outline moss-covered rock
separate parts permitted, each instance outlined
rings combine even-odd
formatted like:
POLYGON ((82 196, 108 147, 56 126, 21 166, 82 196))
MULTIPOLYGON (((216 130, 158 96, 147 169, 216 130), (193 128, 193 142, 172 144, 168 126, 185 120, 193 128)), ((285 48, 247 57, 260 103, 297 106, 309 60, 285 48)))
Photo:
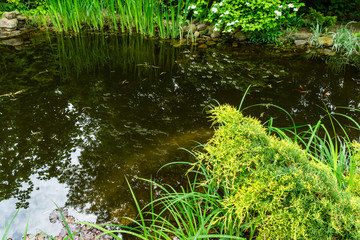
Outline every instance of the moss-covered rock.
POLYGON ((225 213, 222 219, 229 227, 237 226, 244 228, 256 227, 256 239, 360 239, 360 205, 359 198, 352 194, 339 189, 335 176, 326 165, 310 160, 305 152, 297 144, 269 135, 257 119, 246 117, 232 107, 226 105, 215 108, 212 112, 213 124, 219 124, 212 139, 205 146, 205 151, 198 154, 199 159, 207 168, 212 177, 209 184, 225 194, 221 201, 225 213))

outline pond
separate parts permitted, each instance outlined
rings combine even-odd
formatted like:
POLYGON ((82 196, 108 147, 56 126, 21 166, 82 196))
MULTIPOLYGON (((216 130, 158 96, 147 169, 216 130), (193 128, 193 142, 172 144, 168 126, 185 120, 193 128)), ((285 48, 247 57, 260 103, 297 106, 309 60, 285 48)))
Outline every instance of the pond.
MULTIPOLYGON (((273 46, 223 43, 206 49, 199 49, 195 46, 185 45, 179 47, 177 42, 148 39, 135 35, 83 34, 70 36, 33 32, 11 43, 3 42, 0 47, 0 221, 8 223, 19 206, 23 206, 8 235, 19 240, 25 229, 26 222, 30 216, 29 232, 35 233, 41 230, 54 235, 59 233, 61 226, 49 222, 49 214, 56 208, 53 202, 68 209, 79 220, 97 222, 121 222, 123 216, 134 216, 136 212, 127 180, 141 204, 147 203, 150 196, 149 184, 137 178, 151 178, 158 182, 176 187, 186 183, 186 165, 171 165, 158 171, 165 163, 195 160, 181 148, 191 149, 212 136, 211 124, 205 110, 209 104, 226 103, 238 106, 247 87, 253 85, 245 100, 244 106, 260 103, 270 103, 278 105, 288 111, 298 124, 314 123, 327 113, 321 108, 327 107, 330 111, 338 111, 337 106, 360 108, 359 70, 350 66, 341 67, 328 64, 322 59, 314 57, 307 50, 288 47, 280 48, 273 46)), ((276 126, 290 126, 291 120, 287 115, 275 108, 255 107, 244 112, 266 121, 272 115, 276 126)), ((354 111, 347 111, 347 115, 359 120, 359 115, 354 111)))

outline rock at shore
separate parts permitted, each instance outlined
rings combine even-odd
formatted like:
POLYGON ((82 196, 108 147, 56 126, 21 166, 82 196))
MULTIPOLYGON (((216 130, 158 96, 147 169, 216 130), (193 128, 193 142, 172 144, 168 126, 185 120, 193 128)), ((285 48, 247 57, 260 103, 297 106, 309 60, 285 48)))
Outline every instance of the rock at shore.
POLYGON ((308 45, 308 41, 306 40, 295 40, 294 42, 297 47, 302 47, 306 45, 307 43, 308 45))
POLYGON ((18 24, 18 20, 16 18, 12 19, 8 19, 4 17, 0 19, 0 28, 9 30, 12 29, 16 29, 18 24))
POLYGON ((241 31, 239 31, 235 33, 234 36, 235 39, 240 42, 242 41, 246 41, 248 38, 248 36, 244 33, 241 31))
POLYGON ((330 37, 326 37, 327 36, 323 37, 319 37, 318 40, 319 45, 326 47, 332 47, 334 43, 332 38, 330 37))
POLYGON ((308 32, 296 32, 295 35, 295 39, 298 40, 303 40, 310 39, 313 35, 312 33, 308 32))

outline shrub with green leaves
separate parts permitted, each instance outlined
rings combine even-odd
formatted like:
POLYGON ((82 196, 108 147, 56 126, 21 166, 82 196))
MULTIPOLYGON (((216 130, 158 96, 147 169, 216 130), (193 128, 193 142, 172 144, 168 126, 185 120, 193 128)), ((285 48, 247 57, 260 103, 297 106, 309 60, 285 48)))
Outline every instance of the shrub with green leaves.
POLYGON ((255 232, 256 239, 360 239, 360 199, 348 191, 344 191, 339 188, 335 175, 329 167, 320 162, 309 159, 309 155, 297 144, 285 139, 281 140, 276 136, 268 134, 266 130, 257 119, 243 116, 241 112, 228 105, 214 108, 211 112, 214 124, 218 124, 213 137, 204 147, 204 151, 196 154, 199 159, 198 166, 206 166, 206 170, 211 177, 204 184, 216 188, 223 196, 221 202, 225 215, 218 220, 230 228, 244 228, 255 232))
MULTIPOLYGON (((297 18, 297 13, 300 7, 305 5, 297 0, 277 0, 273 1, 263 0, 223 0, 221 2, 215 3, 211 7, 207 20, 215 23, 215 30, 222 30, 229 33, 233 32, 237 27, 241 27, 244 32, 278 32, 285 25, 291 25, 296 24, 297 18)), ((197 13, 199 6, 194 8, 194 13, 197 13)))
POLYGON ((309 12, 307 16, 313 25, 318 24, 322 27, 331 27, 335 25, 337 21, 337 16, 324 16, 324 14, 312 8, 309 8, 309 12))

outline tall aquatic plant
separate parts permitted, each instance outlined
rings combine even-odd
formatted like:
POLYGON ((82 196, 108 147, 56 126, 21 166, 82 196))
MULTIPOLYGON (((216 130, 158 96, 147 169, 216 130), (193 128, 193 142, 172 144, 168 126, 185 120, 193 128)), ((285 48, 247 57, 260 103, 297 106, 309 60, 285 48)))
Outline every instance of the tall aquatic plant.
POLYGON ((188 0, 179 0, 176 5, 170 4, 169 6, 160 1, 136 0, 111 0, 107 1, 95 0, 71 0, 67 1, 61 0, 46 0, 48 7, 47 13, 50 17, 51 21, 57 30, 66 32, 70 31, 79 32, 84 25, 96 30, 100 30, 107 25, 110 29, 140 33, 151 37, 155 36, 158 30, 160 38, 177 38, 181 33, 182 26, 185 22, 188 11, 182 11, 189 5, 188 0))

